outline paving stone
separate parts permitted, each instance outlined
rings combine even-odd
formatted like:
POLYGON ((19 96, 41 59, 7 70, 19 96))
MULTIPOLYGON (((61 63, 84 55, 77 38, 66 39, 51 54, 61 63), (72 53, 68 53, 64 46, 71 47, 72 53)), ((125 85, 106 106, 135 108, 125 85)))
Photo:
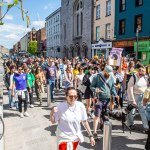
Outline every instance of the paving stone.
MULTIPOLYGON (((29 108, 28 111, 31 117, 27 117, 21 118, 17 115, 20 114, 14 109, 10 109, 5 105, 8 104, 8 100, 7 95, 4 95, 4 111, 5 133, 5 150, 57 150, 57 142, 55 134, 56 126, 57 125, 52 125, 49 120, 49 118, 50 108, 46 107, 48 103, 44 100, 42 108, 37 106, 33 108, 29 108)), ((143 134, 142 132, 142 128, 141 121, 138 120, 135 122, 137 129, 130 134, 126 129, 124 134, 121 128, 121 122, 114 120, 112 120, 113 127, 112 134, 112 150, 143 150, 146 140, 147 135, 143 134)), ((89 139, 85 130, 86 129, 83 129, 83 133, 85 136, 85 142, 80 144, 79 149, 77 150, 102 150, 103 139, 103 135, 99 130, 98 132, 99 140, 97 141, 96 146, 92 147, 90 146, 89 139)), ((55 102, 57 103, 52 103, 52 106, 55 106, 59 104, 59 102, 55 102)), ((61 95, 57 95, 57 99, 60 100, 59 97, 62 97, 62 92, 61 95)), ((43 96, 46 100, 46 94, 43 94, 43 96)), ((91 129, 92 127, 92 123, 90 123, 91 129)))

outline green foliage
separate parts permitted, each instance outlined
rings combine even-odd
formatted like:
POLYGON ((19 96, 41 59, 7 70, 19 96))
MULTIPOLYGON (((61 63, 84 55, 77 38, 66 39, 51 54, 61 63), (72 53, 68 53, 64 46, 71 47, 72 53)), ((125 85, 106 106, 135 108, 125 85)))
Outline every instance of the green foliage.
POLYGON ((33 55, 35 55, 37 52, 37 41, 33 41, 29 42, 28 48, 28 52, 33 55))
POLYGON ((8 4, 8 9, 12 8, 14 5, 15 4, 8 4))
POLYGON ((19 1, 20 0, 14 0, 14 4, 17 5, 19 1))
POLYGON ((3 21, 3 17, 4 19, 6 15, 11 9, 12 8, 15 6, 17 6, 15 7, 21 10, 22 18, 23 22, 24 20, 24 13, 26 16, 26 23, 28 28, 30 24, 30 19, 28 15, 28 11, 25 10, 23 6, 23 0, 14 0, 13 3, 10 3, 2 1, 0 3, 0 25, 4 25, 3 21), (4 12, 2 17, 2 7, 7 7, 7 9, 5 13, 4 12), (20 2, 20 8, 18 5, 20 2))
POLYGON ((0 22, 0 25, 4 25, 4 23, 2 22, 0 22))

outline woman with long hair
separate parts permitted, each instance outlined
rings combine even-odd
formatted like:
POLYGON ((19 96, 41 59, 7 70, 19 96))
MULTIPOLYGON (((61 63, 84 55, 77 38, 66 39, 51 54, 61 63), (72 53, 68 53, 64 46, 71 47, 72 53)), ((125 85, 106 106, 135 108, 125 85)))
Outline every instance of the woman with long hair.
POLYGON ((35 91, 37 98, 40 103, 41 106, 42 104, 42 98, 41 93, 45 92, 44 91, 43 83, 44 85, 45 83, 45 77, 43 72, 41 68, 42 67, 37 67, 36 71, 35 72, 35 91))
POLYGON ((73 73, 71 65, 67 65, 67 67, 64 75, 65 79, 65 89, 67 89, 69 87, 73 87, 74 76, 73 73))

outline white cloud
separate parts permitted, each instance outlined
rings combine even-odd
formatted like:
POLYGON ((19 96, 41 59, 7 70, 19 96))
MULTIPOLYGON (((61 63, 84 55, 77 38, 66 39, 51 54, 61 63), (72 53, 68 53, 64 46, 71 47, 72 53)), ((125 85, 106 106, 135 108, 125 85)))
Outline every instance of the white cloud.
POLYGON ((5 18, 7 20, 13 20, 13 16, 11 15, 6 15, 5 18))
POLYGON ((0 32, 6 32, 16 34, 20 34, 25 33, 31 29, 26 28, 25 26, 11 23, 7 23, 2 26, 1 27, 2 31, 1 29, 0 32))
POLYGON ((0 26, 0 44, 8 48, 12 48, 14 44, 20 40, 22 36, 23 37, 28 31, 32 30, 31 29, 24 27, 26 26, 10 23, 6 23, 2 26, 0 26))
POLYGON ((7 39, 16 41, 20 39, 20 37, 18 35, 14 34, 9 34, 4 37, 7 39))
POLYGON ((43 28, 45 25, 45 21, 33 21, 31 25, 31 26, 39 28, 43 28))

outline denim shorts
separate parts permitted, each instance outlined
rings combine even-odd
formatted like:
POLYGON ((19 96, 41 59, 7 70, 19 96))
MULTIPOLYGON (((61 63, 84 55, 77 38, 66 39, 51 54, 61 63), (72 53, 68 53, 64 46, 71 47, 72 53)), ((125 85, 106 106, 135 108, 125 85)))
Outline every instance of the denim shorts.
POLYGON ((96 117, 100 117, 102 113, 105 113, 107 109, 107 106, 109 102, 109 100, 105 100, 103 101, 98 101, 95 105, 95 110, 94 114, 96 117))

